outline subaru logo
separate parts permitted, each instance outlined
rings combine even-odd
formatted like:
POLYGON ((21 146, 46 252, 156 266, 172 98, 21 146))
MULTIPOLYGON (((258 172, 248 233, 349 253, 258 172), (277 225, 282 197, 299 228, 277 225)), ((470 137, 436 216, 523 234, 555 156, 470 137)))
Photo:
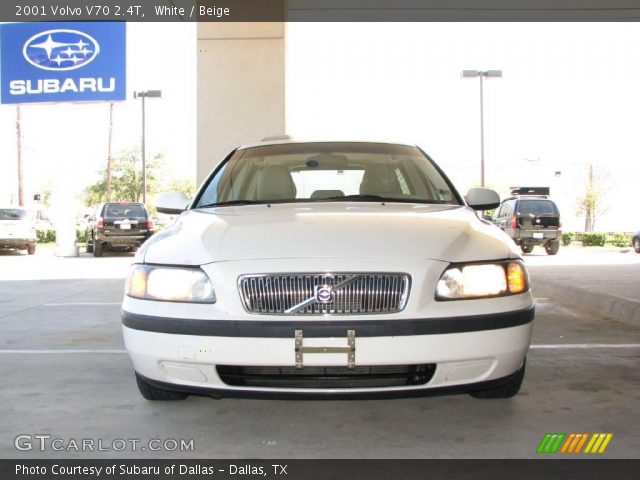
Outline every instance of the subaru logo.
POLYGON ((316 286, 316 291, 315 298, 317 303, 324 304, 331 303, 334 299, 334 291, 332 286, 328 285, 316 286))
POLYGON ((42 32, 33 36, 26 41, 23 48, 23 56, 30 64, 40 69, 54 71, 61 71, 78 69, 88 64, 96 58, 100 50, 98 42, 92 37, 80 31, 64 29, 57 29, 42 32))

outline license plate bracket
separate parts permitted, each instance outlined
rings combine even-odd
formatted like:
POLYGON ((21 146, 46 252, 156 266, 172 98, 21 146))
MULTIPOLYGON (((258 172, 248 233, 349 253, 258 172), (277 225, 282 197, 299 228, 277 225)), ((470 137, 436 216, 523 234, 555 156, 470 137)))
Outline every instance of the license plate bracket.
POLYGON ((347 330, 347 346, 337 347, 339 346, 304 346, 304 339, 303 330, 295 330, 294 336, 295 342, 295 362, 297 370, 303 368, 304 353, 308 354, 343 353, 347 354, 348 369, 355 369, 355 358, 356 344, 355 339, 356 337, 355 330, 347 330))

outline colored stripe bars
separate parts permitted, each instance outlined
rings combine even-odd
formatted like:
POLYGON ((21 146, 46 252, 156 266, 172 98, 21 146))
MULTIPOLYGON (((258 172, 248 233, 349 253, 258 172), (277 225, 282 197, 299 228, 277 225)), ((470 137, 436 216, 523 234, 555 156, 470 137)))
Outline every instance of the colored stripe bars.
POLYGON ((553 454, 557 453, 570 454, 577 454, 581 453, 588 454, 603 454, 614 434, 610 433, 546 433, 539 445, 537 449, 537 453, 542 454, 553 454))

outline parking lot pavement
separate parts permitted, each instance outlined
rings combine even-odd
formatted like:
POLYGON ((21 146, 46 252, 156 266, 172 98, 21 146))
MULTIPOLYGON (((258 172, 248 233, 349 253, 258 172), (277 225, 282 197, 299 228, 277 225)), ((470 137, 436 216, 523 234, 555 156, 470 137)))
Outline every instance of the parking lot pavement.
POLYGON ((535 248, 533 254, 524 255, 531 276, 534 292, 537 296, 554 298, 566 305, 602 316, 614 318, 640 327, 640 255, 635 253, 632 248, 596 248, 562 248, 557 256, 547 256, 542 248, 535 248))
POLYGON ((509 400, 480 401, 466 395, 389 400, 351 401, 308 401, 213 399, 193 396, 182 402, 148 402, 140 396, 134 383, 132 367, 122 345, 119 322, 119 306, 126 267, 132 257, 124 255, 96 259, 86 256, 70 259, 48 258, 44 252, 40 263, 36 257, 0 256, 0 363, 2 422, 0 433, 0 458, 113 458, 117 457, 174 458, 483 458, 536 457, 535 450, 546 432, 612 432, 614 437, 602 458, 638 458, 640 435, 636 427, 640 422, 640 331, 631 324, 569 308, 557 298, 538 298, 533 345, 528 357, 526 380, 519 395, 509 400), (36 441, 32 450, 22 452, 14 447, 16 436, 42 434, 62 439, 62 451, 40 450, 36 441), (149 451, 148 443, 152 439, 193 441, 191 451, 149 451), (113 451, 76 451, 68 446, 87 438, 113 451), (124 451, 114 451, 123 444, 118 439, 127 440, 124 451))
POLYGON ((76 279, 124 279, 128 267, 133 261, 133 253, 112 251, 105 253, 105 257, 95 258, 91 255, 84 252, 82 247, 80 257, 63 258, 54 256, 54 245, 38 245, 35 255, 30 256, 23 252, 0 249, 0 280, 43 280, 76 279))

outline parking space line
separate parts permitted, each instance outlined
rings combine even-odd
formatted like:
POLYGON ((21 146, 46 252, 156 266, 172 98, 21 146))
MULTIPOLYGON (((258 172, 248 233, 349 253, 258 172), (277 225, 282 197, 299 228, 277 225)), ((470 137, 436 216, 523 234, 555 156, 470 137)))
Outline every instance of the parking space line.
POLYGON ((610 344, 595 343, 591 344, 533 344, 529 347, 532 349, 617 349, 640 348, 640 344, 610 344))
POLYGON ((50 303, 42 305, 47 307, 54 306, 102 306, 121 305, 121 302, 78 302, 74 303, 70 302, 71 303, 50 303))
POLYGON ((123 349, 45 349, 41 350, 33 349, 19 349, 4 350, 0 349, 0 355, 3 354, 120 354, 127 353, 127 351, 123 349))

